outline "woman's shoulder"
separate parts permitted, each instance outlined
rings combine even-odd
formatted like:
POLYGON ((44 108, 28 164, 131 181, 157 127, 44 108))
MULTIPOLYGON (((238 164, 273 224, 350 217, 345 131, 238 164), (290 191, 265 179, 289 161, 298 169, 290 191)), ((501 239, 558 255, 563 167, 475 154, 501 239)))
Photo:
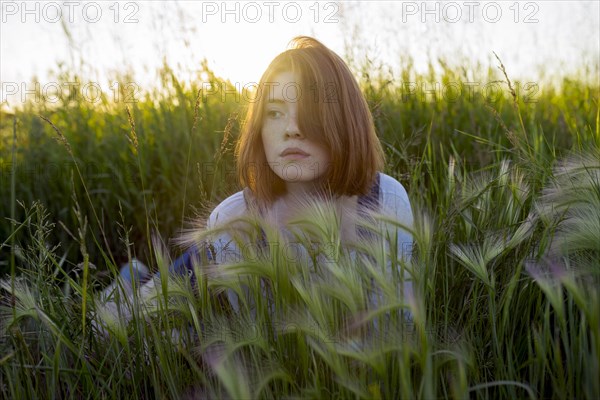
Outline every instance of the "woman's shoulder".
POLYGON ((211 213, 208 220, 208 227, 211 228, 221 225, 236 218, 243 216, 247 213, 247 208, 243 190, 238 192, 228 197, 216 206, 211 213))
POLYGON ((403 185, 396 179, 384 173, 380 172, 379 175, 379 187, 380 203, 384 212, 390 212, 397 215, 412 215, 410 203, 407 192, 403 185))
POLYGON ((381 195, 394 195, 399 197, 404 198, 408 201, 408 197, 407 192, 403 185, 399 181, 392 177, 384 173, 379 172, 379 190, 381 195))

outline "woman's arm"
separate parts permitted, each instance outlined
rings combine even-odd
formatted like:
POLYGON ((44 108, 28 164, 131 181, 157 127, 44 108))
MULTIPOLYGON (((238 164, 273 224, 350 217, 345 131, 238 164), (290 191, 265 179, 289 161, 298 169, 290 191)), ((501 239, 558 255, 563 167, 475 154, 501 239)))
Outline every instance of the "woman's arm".
MULTIPOLYGON (((380 207, 382 214, 398 222, 398 224, 388 223, 384 223, 383 229, 385 234, 386 248, 392 258, 388 261, 387 268, 387 273, 390 278, 397 276, 401 279, 402 283, 398 288, 400 291, 400 295, 407 303, 413 295, 413 283, 412 275, 408 269, 413 246, 413 237, 411 233, 408 229, 412 229, 414 220, 411 205, 406 191, 402 184, 395 179, 385 174, 381 174, 380 181, 380 207), (392 250, 394 243, 395 240, 396 255, 392 250), (403 225, 407 229, 402 228, 403 225)), ((406 316, 409 320, 411 316, 409 312, 406 316)))
MULTIPOLYGON (((413 214, 409 199, 406 191, 402 184, 395 179, 385 174, 381 174, 380 181, 380 197, 381 213, 386 216, 392 218, 409 229, 413 227, 413 214)), ((386 232, 391 238, 397 234, 397 246, 398 258, 409 260, 412 252, 413 240, 412 234, 408 231, 392 224, 386 224, 386 232)))

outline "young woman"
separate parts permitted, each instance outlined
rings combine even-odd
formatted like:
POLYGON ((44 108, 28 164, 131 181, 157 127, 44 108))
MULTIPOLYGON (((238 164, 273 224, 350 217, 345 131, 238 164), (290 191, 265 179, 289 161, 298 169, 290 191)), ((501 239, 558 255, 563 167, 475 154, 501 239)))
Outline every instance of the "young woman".
MULTIPOLYGON (((269 244, 264 233, 249 238, 242 219, 249 216, 260 218, 279 230, 283 237, 292 241, 296 233, 291 223, 299 218, 312 206, 321 202, 328 205, 339 217, 340 241, 351 250, 372 235, 364 226, 375 213, 397 222, 381 225, 388 252, 398 259, 407 259, 412 245, 412 237, 408 230, 413 222, 411 207, 405 189, 398 181, 383 173, 384 156, 367 103, 348 67, 341 58, 318 41, 309 37, 296 37, 291 43, 290 49, 277 56, 263 74, 236 147, 237 168, 240 184, 244 189, 227 198, 213 210, 207 222, 208 231, 213 232, 200 252, 195 245, 171 265, 170 272, 176 274, 191 274, 194 266, 209 261, 213 264, 229 264, 244 260, 248 249, 267 248, 269 244)), ((403 287, 405 295, 412 290, 407 276, 403 287)), ((235 297, 230 295, 230 300, 237 310, 235 297)), ((306 249, 298 254, 308 256, 306 249)), ((144 289, 154 285, 152 280, 144 289)))

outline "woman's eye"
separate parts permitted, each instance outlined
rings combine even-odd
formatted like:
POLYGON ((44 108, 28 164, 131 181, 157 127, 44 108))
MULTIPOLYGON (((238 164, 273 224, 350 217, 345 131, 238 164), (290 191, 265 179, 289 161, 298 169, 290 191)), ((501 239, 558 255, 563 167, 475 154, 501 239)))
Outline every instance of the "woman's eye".
POLYGON ((283 115, 283 113, 277 110, 267 110, 267 116, 270 118, 281 118, 283 115))

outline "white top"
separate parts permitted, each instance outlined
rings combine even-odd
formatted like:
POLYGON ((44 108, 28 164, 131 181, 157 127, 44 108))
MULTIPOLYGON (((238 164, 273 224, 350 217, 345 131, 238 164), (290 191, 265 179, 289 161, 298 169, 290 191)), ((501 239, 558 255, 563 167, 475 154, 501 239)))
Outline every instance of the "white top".
MULTIPOLYGON (((379 208, 375 211, 406 226, 412 228, 413 224, 413 215, 407 193, 401 183, 386 174, 380 173, 379 194, 379 208)), ((212 212, 207 222, 208 229, 219 228, 235 219, 249 215, 249 211, 242 190, 223 200, 212 212)), ((214 247, 216 257, 215 261, 219 264, 231 263, 241 260, 241 253, 239 247, 231 238, 229 233, 222 231, 210 242, 214 247)), ((397 235, 398 256, 405 260, 409 260, 413 241, 412 236, 409 232, 394 225, 387 223, 382 225, 390 239, 397 235)), ((409 274, 405 274, 404 294, 412 293, 412 287, 409 274)), ((389 242, 386 241, 386 250, 389 249, 389 242)), ((388 274, 391 268, 388 262, 388 274)), ((231 296, 232 303, 237 303, 231 296)))

